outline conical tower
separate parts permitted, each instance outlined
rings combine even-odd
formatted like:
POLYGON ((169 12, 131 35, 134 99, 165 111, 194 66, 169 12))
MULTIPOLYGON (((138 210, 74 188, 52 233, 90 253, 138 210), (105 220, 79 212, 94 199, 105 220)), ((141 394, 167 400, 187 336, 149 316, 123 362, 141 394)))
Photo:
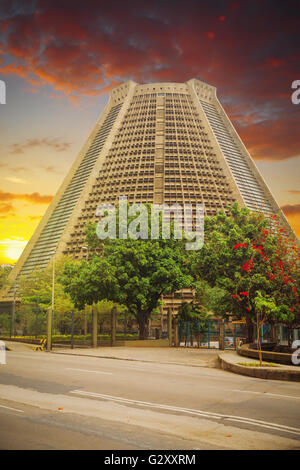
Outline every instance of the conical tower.
MULTIPOLYGON (((77 258, 85 257, 84 244, 84 228, 89 220, 97 221, 96 210, 98 205, 105 202, 116 203, 120 195, 126 195, 129 202, 148 202, 172 204, 203 203, 208 216, 215 215, 220 209, 224 210, 235 201, 253 210, 262 211, 267 215, 279 213, 282 221, 292 234, 291 228, 216 96, 216 88, 196 79, 183 83, 157 83, 140 85, 129 81, 112 90, 104 110, 11 274, 11 280, 30 273, 35 267, 45 267, 50 261, 54 254, 67 254, 77 258)), ((12 288, 2 300, 9 300, 13 294, 12 288)))

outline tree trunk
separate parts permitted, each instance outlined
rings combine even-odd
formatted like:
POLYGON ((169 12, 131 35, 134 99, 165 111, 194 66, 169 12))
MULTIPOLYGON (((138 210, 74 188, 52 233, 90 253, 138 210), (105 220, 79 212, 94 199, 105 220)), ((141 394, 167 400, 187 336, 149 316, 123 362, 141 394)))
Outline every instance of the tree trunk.
POLYGON ((288 347, 291 348, 293 340, 293 329, 289 327, 288 328, 288 347))
POLYGON ((261 325, 257 314, 257 348, 259 355, 260 367, 262 367, 262 353, 261 346, 260 331, 260 327, 261 325))
POLYGON ((139 339, 142 340, 147 339, 147 321, 145 320, 141 320, 138 322, 139 334, 139 339))
POLYGON ((246 315, 246 343, 252 343, 254 339, 253 330, 254 330, 253 325, 250 319, 249 315, 246 315))
POLYGON ((273 323, 271 323, 271 342, 277 344, 278 342, 277 326, 273 323))

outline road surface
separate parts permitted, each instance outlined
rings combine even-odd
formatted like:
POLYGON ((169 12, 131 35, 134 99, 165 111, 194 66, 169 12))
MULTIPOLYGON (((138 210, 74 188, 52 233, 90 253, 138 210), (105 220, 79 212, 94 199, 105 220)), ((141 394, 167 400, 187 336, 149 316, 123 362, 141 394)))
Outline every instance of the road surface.
POLYGON ((214 368, 184 365, 137 362, 105 358, 73 356, 43 352, 35 352, 25 345, 17 344, 12 351, 7 352, 7 363, 0 366, 0 449, 7 449, 166 449, 300 449, 300 387, 298 383, 262 380, 238 375, 214 368))

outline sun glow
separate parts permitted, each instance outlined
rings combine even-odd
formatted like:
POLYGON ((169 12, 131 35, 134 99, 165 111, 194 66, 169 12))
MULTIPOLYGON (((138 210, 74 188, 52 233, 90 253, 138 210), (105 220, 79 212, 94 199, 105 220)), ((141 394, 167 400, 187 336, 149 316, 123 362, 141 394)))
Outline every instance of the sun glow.
POLYGON ((16 238, 12 238, 1 240, 0 242, 0 246, 1 258, 3 258, 8 261, 12 261, 14 262, 18 260, 22 253, 24 248, 26 245, 28 241, 20 237, 14 237, 16 238))

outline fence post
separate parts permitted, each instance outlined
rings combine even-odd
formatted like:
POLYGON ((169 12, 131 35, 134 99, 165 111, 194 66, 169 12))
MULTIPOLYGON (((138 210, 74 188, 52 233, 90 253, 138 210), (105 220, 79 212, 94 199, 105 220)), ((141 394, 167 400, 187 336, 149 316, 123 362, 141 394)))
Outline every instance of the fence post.
POLYGON ((175 316, 174 319, 174 347, 178 347, 179 346, 178 329, 178 323, 177 316, 175 316))
POLYGON ((96 348, 97 346, 97 341, 98 325, 97 310, 96 306, 93 306, 92 313, 92 347, 96 348))
POLYGON ((219 323, 219 348, 220 350, 224 350, 224 320, 220 320, 219 323))
POLYGON ((116 307, 113 307, 111 311, 111 347, 116 346, 116 307))
MULTIPOLYGON (((88 320, 88 305, 85 305, 84 314, 84 333, 85 337, 87 336, 87 332, 88 330, 87 326, 88 320)), ((85 339, 86 341, 86 338, 85 339)))
POLYGON ((167 316, 168 320, 168 333, 169 345, 171 348, 172 344, 172 317, 171 308, 168 308, 168 312, 167 316))
POLYGON ((236 326, 238 325, 234 324, 234 349, 238 348, 237 347, 236 338, 237 337, 236 328, 236 326))
POLYGON ((124 341, 128 340, 127 339, 127 313, 125 310, 124 319, 124 341))
POLYGON ((47 351, 51 351, 52 347, 52 309, 50 306, 47 311, 47 347, 47 351))
POLYGON ((74 349, 74 310, 72 310, 72 316, 71 331, 71 349, 74 349))

